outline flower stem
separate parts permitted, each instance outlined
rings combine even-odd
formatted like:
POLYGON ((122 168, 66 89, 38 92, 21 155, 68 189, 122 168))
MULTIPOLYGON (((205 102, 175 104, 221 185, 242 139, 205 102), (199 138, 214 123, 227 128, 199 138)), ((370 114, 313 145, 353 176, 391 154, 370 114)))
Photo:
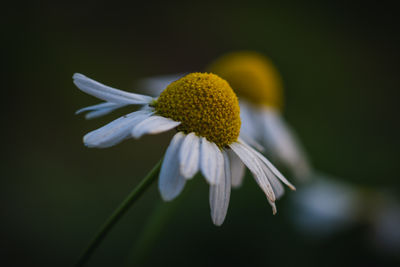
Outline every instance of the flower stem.
POLYGON ((153 168, 141 182, 136 186, 126 198, 112 214, 102 226, 99 230, 86 248, 83 252, 78 261, 76 266, 83 266, 89 259, 95 250, 113 227, 118 221, 136 201, 156 179, 161 168, 162 158, 153 168))
POLYGON ((145 265, 145 262, 150 254, 149 252, 154 245, 158 240, 162 234, 168 224, 171 220, 171 218, 180 207, 183 201, 185 201, 192 191, 194 187, 192 182, 199 181, 200 176, 199 172, 192 180, 194 180, 187 184, 185 189, 179 196, 179 197, 172 202, 168 203, 163 202, 159 202, 147 220, 137 239, 135 241, 133 246, 132 246, 130 255, 126 258, 124 266, 141 266, 145 265))

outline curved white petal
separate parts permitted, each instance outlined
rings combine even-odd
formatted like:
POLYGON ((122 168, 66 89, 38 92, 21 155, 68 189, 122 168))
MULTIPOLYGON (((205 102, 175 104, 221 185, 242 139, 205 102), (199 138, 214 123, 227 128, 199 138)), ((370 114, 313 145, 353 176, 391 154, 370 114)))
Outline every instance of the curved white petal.
POLYGON ((139 80, 136 84, 138 88, 143 88, 143 91, 147 94, 149 94, 155 96, 159 96, 161 93, 168 85, 186 75, 184 74, 172 74, 170 75, 163 75, 145 78, 139 80))
POLYGON ((251 171, 256 181, 260 187, 264 192, 270 201, 273 202, 276 200, 275 195, 271 185, 267 177, 262 168, 262 164, 257 156, 248 149, 248 147, 241 143, 233 143, 229 145, 231 148, 242 161, 251 171))
POLYGON ((85 116, 86 119, 91 119, 99 117, 110 113, 116 109, 117 109, 126 105, 122 104, 117 104, 109 102, 106 102, 90 106, 80 109, 75 112, 75 114, 79 114, 84 112, 89 111, 85 116))
POLYGON ((224 159, 221 151, 215 143, 207 141, 207 139, 201 136, 200 155, 200 168, 202 173, 206 179, 210 184, 215 184, 219 181, 222 176, 223 163, 224 159))
POLYGON ((252 148, 241 141, 245 147, 257 156, 271 171, 274 175, 291 189, 294 190, 296 190, 294 186, 279 172, 273 164, 260 153, 252 148))
POLYGON ((151 111, 145 110, 142 111, 137 111, 124 116, 119 118, 104 126, 87 134, 83 137, 83 141, 86 146, 91 147, 104 148, 112 146, 117 144, 125 139, 129 137, 131 129, 138 123, 152 115, 151 111))
POLYGON ((152 97, 143 95, 125 92, 124 91, 107 86, 89 78, 79 73, 75 73, 73 76, 74 84, 81 90, 86 93, 106 101, 118 104, 146 104, 150 103, 153 99, 152 97))
POLYGON ((181 173, 184 177, 188 179, 193 177, 197 173, 199 169, 200 147, 200 138, 194 133, 189 133, 185 138, 182 144, 179 155, 180 169, 181 173))
MULTIPOLYGON (((257 152, 252 148, 242 141, 242 144, 246 147, 247 147, 249 151, 255 154, 260 160, 260 165, 264 172, 268 180, 271 185, 275 195, 275 198, 278 199, 284 194, 284 188, 283 186, 274 173, 270 169, 269 165, 265 164, 267 162, 273 166, 264 156, 257 152)), ((275 167, 276 171, 280 173, 275 167)), ((293 186, 289 183, 292 188, 293 186)), ((276 213, 276 209, 275 207, 275 211, 276 213)), ((282 173, 281 176, 283 177, 282 173)))
POLYGON ((100 117, 108 114, 112 112, 119 107, 114 107, 116 108, 107 108, 96 110, 89 112, 85 115, 85 119, 92 119, 100 117))
POLYGON ((276 199, 279 199, 284 194, 285 190, 281 182, 280 181, 271 171, 263 162, 261 165, 273 189, 276 199))
POLYGON ((186 181, 184 177, 180 174, 178 157, 181 145, 184 139, 184 133, 178 132, 173 138, 170 143, 168 147, 161 167, 158 186, 160 193, 164 201, 169 201, 173 199, 180 194, 184 187, 186 181))
POLYGON ((231 174, 232 186, 232 187, 236 188, 241 186, 242 184, 245 173, 245 170, 243 162, 240 159, 230 148, 227 152, 228 158, 229 156, 231 174))
POLYGON ((135 126, 132 130, 132 136, 135 138, 139 138, 144 135, 147 134, 156 134, 167 131, 177 126, 182 122, 177 122, 171 119, 156 115, 155 115, 148 118, 135 126))
POLYGON ((231 188, 231 171, 230 164, 228 156, 226 152, 222 152, 224 160, 224 166, 222 176, 222 178, 218 184, 214 185, 210 185, 209 199, 211 211, 211 216, 214 224, 218 226, 222 225, 226 216, 229 204, 231 188))
POLYGON ((108 102, 103 102, 98 104, 85 107, 80 109, 75 112, 76 115, 87 111, 92 111, 107 108, 111 108, 119 105, 114 103, 108 102))
POLYGON ((261 123, 264 135, 262 137, 265 144, 271 151, 274 157, 289 167, 292 172, 296 177, 305 179, 308 178, 311 172, 311 167, 307 156, 296 135, 289 125, 285 121, 279 113, 271 109, 264 109, 261 113, 261 123))

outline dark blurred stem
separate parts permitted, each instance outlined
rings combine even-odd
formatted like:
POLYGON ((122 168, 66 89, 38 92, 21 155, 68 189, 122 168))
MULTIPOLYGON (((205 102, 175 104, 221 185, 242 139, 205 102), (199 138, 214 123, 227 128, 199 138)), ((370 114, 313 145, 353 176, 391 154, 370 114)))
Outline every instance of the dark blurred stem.
POLYGON ((135 202, 149 187, 156 179, 160 170, 162 159, 161 159, 146 176, 132 191, 107 220, 96 234, 82 254, 77 263, 76 266, 83 266, 89 259, 95 250, 100 244, 113 227, 118 221, 128 210, 135 202))
POLYGON ((143 230, 141 232, 132 249, 131 248, 131 253, 126 260, 125 266, 141 266, 153 244, 156 242, 165 225, 169 220, 176 206, 175 203, 166 203, 160 202, 151 215, 148 219, 143 230))
MULTIPOLYGON (((157 206, 147 220, 142 230, 140 235, 132 247, 130 255, 127 258, 124 266, 143 266, 148 256, 150 251, 160 237, 167 224, 169 223, 171 218, 175 213, 179 207, 182 202, 183 202, 193 189, 193 185, 189 183, 179 197, 170 203, 160 202, 157 203, 157 206)), ((197 179, 192 180, 199 180, 200 177, 197 177, 197 179)), ((200 176, 198 173, 197 176, 200 176)))

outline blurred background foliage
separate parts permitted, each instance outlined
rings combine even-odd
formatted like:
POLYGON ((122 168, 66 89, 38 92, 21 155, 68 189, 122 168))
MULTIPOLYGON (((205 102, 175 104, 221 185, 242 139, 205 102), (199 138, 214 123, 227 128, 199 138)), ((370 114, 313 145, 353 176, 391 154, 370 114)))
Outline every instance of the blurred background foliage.
MULTIPOLYGON (((387 189, 399 194, 399 155, 398 84, 399 40, 398 17, 393 6, 364 2, 360 5, 352 2, 330 1, 293 2, 277 1, 231 3, 227 2, 159 2, 145 1, 127 5, 104 1, 69 2, 47 1, 31 1, 7 5, 2 13, 3 104, 2 150, 0 191, 2 222, 0 237, 0 266, 71 266, 83 248, 104 220, 159 159, 167 147, 171 133, 128 141, 107 150, 88 149, 81 143, 84 134, 127 112, 128 108, 89 122, 73 114, 78 108, 97 103, 96 99, 81 92, 72 84, 72 73, 78 72, 117 88, 133 91, 136 79, 154 75, 203 70, 212 60, 224 53, 236 50, 255 50, 270 57, 280 71, 285 83, 285 117, 298 133, 316 168, 357 186, 387 189)), ((278 202, 278 214, 274 217, 263 194, 249 175, 240 190, 233 191, 227 219, 222 227, 213 226, 209 215, 208 188, 203 179, 198 178, 190 182, 185 194, 174 203, 162 204, 156 186, 152 187, 115 228, 95 254, 88 266, 118 266, 141 259, 141 266, 175 265, 180 266, 336 266, 340 264, 360 266, 397 265, 399 255, 386 253, 370 242, 369 226, 359 223, 330 237, 316 239, 297 231, 289 217, 288 195, 278 202), (161 232, 145 254, 145 247, 136 243, 145 226, 150 224, 153 211, 160 208, 174 210, 167 219, 157 225, 161 232), (132 252, 141 250, 140 257, 136 258, 132 252)))

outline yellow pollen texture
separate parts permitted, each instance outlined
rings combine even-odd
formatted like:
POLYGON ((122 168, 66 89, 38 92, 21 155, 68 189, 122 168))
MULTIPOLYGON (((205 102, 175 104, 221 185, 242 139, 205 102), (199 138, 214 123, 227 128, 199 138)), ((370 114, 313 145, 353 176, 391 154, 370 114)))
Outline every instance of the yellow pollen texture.
POLYGON ((207 70, 214 73, 227 80, 238 96, 254 104, 261 105, 266 105, 274 108, 281 109, 283 104, 282 97, 282 83, 280 75, 272 63, 265 57, 255 52, 244 52, 234 52, 223 56, 210 65, 207 70))
POLYGON ((237 141, 240 131, 241 122, 240 119, 240 110, 237 97, 227 82, 215 74, 207 73, 192 73, 170 84, 160 95, 154 105, 157 114, 181 122, 177 129, 187 134, 193 132, 197 135, 202 137, 206 137, 208 141, 216 143, 221 148, 237 141))

